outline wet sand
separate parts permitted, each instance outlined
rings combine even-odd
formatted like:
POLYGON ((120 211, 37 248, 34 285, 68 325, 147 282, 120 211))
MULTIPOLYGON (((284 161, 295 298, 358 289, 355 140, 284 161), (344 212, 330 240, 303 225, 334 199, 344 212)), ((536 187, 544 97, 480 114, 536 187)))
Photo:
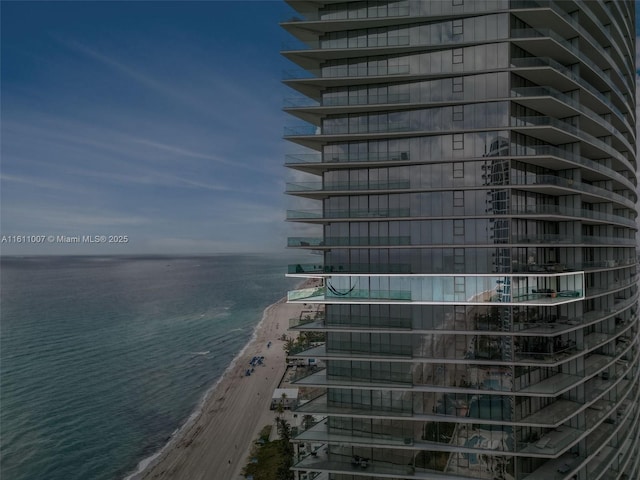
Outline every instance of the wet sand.
POLYGON ((286 368, 282 334, 287 332, 290 318, 299 317, 303 304, 289 304, 283 299, 264 310, 264 316, 256 331, 256 338, 249 344, 232 369, 228 370, 217 386, 210 394, 202 407, 201 413, 180 431, 170 444, 158 455, 144 471, 135 475, 132 479, 139 480, 161 479, 168 480, 201 480, 238 479, 245 478, 240 474, 246 464, 252 446, 264 425, 273 424, 275 413, 269 409, 273 390, 277 388, 286 368), (257 366, 251 376, 244 376, 250 361, 255 356, 264 356, 264 366, 257 366), (267 348, 268 342, 272 342, 271 347, 267 348))

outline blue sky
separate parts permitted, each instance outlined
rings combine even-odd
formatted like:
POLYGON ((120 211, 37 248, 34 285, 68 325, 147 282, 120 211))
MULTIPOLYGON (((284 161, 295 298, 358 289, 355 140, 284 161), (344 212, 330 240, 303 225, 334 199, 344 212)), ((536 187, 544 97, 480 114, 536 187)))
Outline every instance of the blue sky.
POLYGON ((5 241, 0 247, 3 254, 198 253, 284 251, 287 236, 284 155, 294 148, 282 140, 283 125, 291 122, 281 110, 283 97, 291 94, 281 84, 282 70, 290 67, 278 53, 287 34, 277 25, 290 11, 281 1, 221 1, 205 2, 2 2, 2 104, 1 235, 128 235, 128 244, 16 244, 5 241))
POLYGON ((0 234, 6 236, 35 235, 53 236, 128 235, 127 244, 64 244, 46 241, 39 244, 0 243, 1 254, 121 254, 142 253, 193 254, 231 252, 284 252, 287 234, 304 235, 306 226, 284 223, 286 207, 299 207, 299 200, 283 195, 286 179, 297 174, 283 169, 284 154, 297 151, 281 139, 284 125, 300 123, 281 112, 282 98, 296 94, 281 86, 282 70, 293 67, 279 55, 282 42, 290 39, 277 23, 292 13, 283 1, 231 1, 181 2, 2 2, 1 30, 2 155, 0 167, 0 234))

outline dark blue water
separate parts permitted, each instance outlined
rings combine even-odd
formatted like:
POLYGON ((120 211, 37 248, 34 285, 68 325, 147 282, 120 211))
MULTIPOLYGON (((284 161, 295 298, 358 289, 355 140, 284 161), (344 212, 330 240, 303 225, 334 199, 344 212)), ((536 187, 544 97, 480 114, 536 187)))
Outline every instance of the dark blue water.
POLYGON ((253 256, 218 256, 194 258, 85 257, 2 258, 0 268, 1 330, 0 339, 1 479, 6 480, 58 480, 118 479, 133 471, 139 461, 157 451, 194 410, 204 393, 220 376, 249 339, 265 307, 281 298, 296 282, 283 276, 287 264, 283 257, 253 256))

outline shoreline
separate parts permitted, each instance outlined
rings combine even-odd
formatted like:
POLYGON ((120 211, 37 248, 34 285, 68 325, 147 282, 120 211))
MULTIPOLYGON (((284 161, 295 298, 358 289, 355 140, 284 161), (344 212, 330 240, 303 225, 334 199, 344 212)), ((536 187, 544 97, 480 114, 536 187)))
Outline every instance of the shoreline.
POLYGON ((277 387, 286 370, 285 355, 280 337, 287 332, 290 318, 302 310, 302 304, 286 304, 286 295, 264 309, 261 320, 257 323, 248 341, 232 360, 220 377, 204 394, 194 410, 183 424, 173 432, 168 440, 159 450, 143 459, 137 464, 134 470, 125 476, 123 480, 178 479, 193 480, 209 478, 222 474, 229 479, 242 478, 241 473, 246 464, 254 441, 263 425, 273 422, 274 414, 269 408, 273 389, 277 387), (246 364, 256 355, 265 356, 265 363, 250 376, 245 376, 246 364))
POLYGON ((180 439, 197 421, 202 414, 204 408, 211 397, 215 392, 228 374, 230 374, 237 362, 246 352, 250 345, 257 340, 258 331, 267 317, 267 310, 286 300, 286 295, 276 302, 268 306, 263 310, 261 320, 256 324, 248 341, 234 357, 218 379, 206 390, 194 409, 186 420, 172 432, 167 442, 157 451, 139 461, 133 472, 126 474, 123 480, 140 480, 148 469, 153 468, 161 459, 162 455, 175 445, 180 439))

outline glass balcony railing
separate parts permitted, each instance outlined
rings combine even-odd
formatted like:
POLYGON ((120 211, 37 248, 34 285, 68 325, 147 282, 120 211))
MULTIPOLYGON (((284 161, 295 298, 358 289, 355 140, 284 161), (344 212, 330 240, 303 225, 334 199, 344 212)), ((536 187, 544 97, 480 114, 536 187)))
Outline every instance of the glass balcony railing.
MULTIPOLYGON (((588 378, 600 373, 606 369, 616 365, 621 359, 625 355, 632 349, 628 346, 624 351, 618 352, 614 355, 610 355, 592 354, 585 358, 585 367, 580 371, 575 374, 557 373, 533 384, 525 384, 515 389, 515 391, 521 394, 540 394, 548 396, 557 396, 575 387, 588 381, 588 378)), ((619 376, 625 376, 633 366, 629 365, 622 369, 619 376)), ((613 385, 615 379, 610 379, 606 381, 613 385)))
POLYGON ((579 164, 591 169, 602 173, 608 177, 613 177, 621 183, 628 184, 633 192, 635 189, 635 185, 632 180, 610 168, 595 161, 553 146, 544 145, 527 147, 524 153, 517 152, 512 155, 525 156, 543 156, 548 155, 571 161, 579 164))
MULTIPOLYGON (((438 275, 422 274, 386 277, 382 275, 371 277, 365 275, 335 275, 326 280, 325 286, 317 289, 306 289, 305 297, 316 297, 320 300, 348 300, 352 299, 407 300, 423 304, 439 304, 456 303, 485 305, 489 303, 500 304, 519 304, 524 303, 541 306, 579 301, 584 298, 584 272, 566 272, 564 273, 544 273, 521 275, 492 275, 480 276, 458 275, 438 275)), ((296 298, 304 294, 296 293, 296 298)))
MULTIPOLYGON (((467 214, 443 215, 442 218, 469 217, 476 216, 496 218, 508 216, 549 215, 591 219, 609 223, 617 223, 636 228, 635 220, 619 215, 583 209, 564 207, 556 205, 530 205, 532 206, 507 208, 498 212, 490 211, 485 214, 471 215, 467 214)), ((325 210, 287 210, 287 220, 310 221, 349 218, 406 218, 412 216, 409 208, 400 208, 398 209, 382 209, 354 210, 345 209, 325 210)), ((416 217, 422 218, 424 216, 416 215, 416 217)))
POLYGON ((315 107, 357 106, 367 105, 396 104, 408 103, 412 101, 409 93, 401 93, 399 94, 381 94, 376 96, 370 95, 363 98, 357 97, 354 98, 346 96, 340 97, 331 97, 325 96, 321 102, 308 97, 293 97, 285 98, 283 104, 284 108, 315 107))
POLYGON ((353 162, 383 162, 406 161, 410 161, 410 153, 407 151, 397 152, 372 152, 364 154, 347 154, 343 153, 327 154, 291 154, 285 156, 285 164, 316 163, 330 163, 353 162))
POLYGON ((511 58, 511 64, 516 68, 543 67, 550 67, 566 76, 578 84, 594 96, 616 114, 621 121, 626 125, 629 131, 633 131, 626 117, 619 108, 614 105, 609 98, 605 96, 572 70, 553 59, 548 57, 528 57, 524 58, 511 58))
MULTIPOLYGON (((361 236, 363 237, 288 237, 287 247, 349 247, 372 246, 407 246, 411 245, 420 246, 420 242, 412 243, 410 236, 395 236, 373 237, 361 236)), ((543 234, 537 235, 532 234, 528 235, 513 235, 508 244, 556 244, 577 245, 581 244, 594 245, 619 245, 636 246, 636 240, 632 238, 626 238, 602 236, 569 236, 554 234, 543 234)), ((513 264, 514 271, 540 271, 544 270, 551 271, 565 271, 569 269, 576 270, 602 268, 612 268, 636 264, 635 259, 625 259, 617 260, 612 259, 593 262, 587 262, 567 264, 554 263, 526 265, 522 264, 513 264)), ((450 245, 449 241, 440 243, 431 243, 428 245, 450 245)), ((486 246, 495 246, 495 243, 491 242, 486 246)))
POLYGON ((388 8, 384 5, 384 10, 376 8, 355 8, 330 11, 325 11, 317 10, 305 12, 302 18, 289 15, 281 19, 283 23, 314 22, 320 21, 327 22, 339 22, 349 20, 373 20, 399 17, 409 15, 409 6, 407 2, 396 2, 388 8))
MULTIPOLYGON (((599 42, 586 30, 582 26, 578 20, 572 17, 554 0, 512 0, 511 4, 511 8, 550 8, 575 29, 579 32, 581 38, 589 41, 594 49, 607 60, 610 65, 617 65, 619 62, 614 61, 606 50, 602 48, 599 42)), ((590 17, 593 23, 597 25, 600 29, 601 34, 606 37, 610 37, 610 32, 607 32, 598 18, 591 11, 588 7, 580 11, 590 17)), ((616 42, 611 42, 620 59, 624 59, 624 55, 620 51, 616 42)), ((631 85, 627 84, 628 89, 632 89, 631 85)), ((621 79, 624 81, 625 77, 621 75, 621 79)), ((632 71, 627 72, 632 76, 632 71)))
POLYGON ((284 127, 284 136, 300 136, 321 135, 321 129, 319 126, 311 125, 298 125, 300 126, 284 127))
POLYGON ((375 274, 386 273, 394 274, 401 273, 411 273, 411 265, 398 263, 383 264, 371 263, 352 263, 348 264, 292 264, 288 266, 288 274, 325 273, 351 273, 356 274, 377 273, 375 274))
POLYGON ((313 288, 296 290, 288 292, 288 301, 332 301, 336 299, 345 300, 365 300, 378 301, 382 300, 399 301, 411 301, 411 292, 402 290, 373 290, 355 289, 343 294, 336 294, 326 287, 321 288, 313 288))
POLYGON ((632 163, 617 150, 612 147, 601 140, 586 132, 565 122, 552 117, 540 116, 530 116, 526 117, 512 117, 511 122, 511 127, 522 127, 549 126, 557 128, 564 132, 568 133, 585 141, 598 148, 609 155, 614 157, 634 171, 636 167, 632 167, 632 163))
POLYGON ((548 96, 559 100, 585 115, 591 120, 597 123, 609 133, 624 143, 629 151, 634 151, 633 147, 622 133, 610 123, 606 121, 599 115, 576 100, 569 96, 550 87, 522 87, 511 89, 511 96, 515 98, 520 97, 531 97, 548 96))
POLYGON ((543 214, 569 216, 585 218, 602 221, 607 223, 612 222, 623 224, 635 228, 636 226, 635 220, 618 215, 584 209, 571 208, 567 207, 561 207, 553 205, 540 205, 536 206, 526 207, 519 209, 511 209, 511 215, 536 214, 543 214))
POLYGON ((319 210, 295 211, 291 210, 287 210, 287 219, 292 220, 297 219, 302 220, 307 219, 311 220, 320 219, 347 218, 381 218, 410 217, 410 209, 405 209, 380 209, 358 210, 327 210, 323 211, 319 210))
POLYGON ((605 189, 569 179, 551 175, 531 175, 525 177, 513 176, 507 183, 507 185, 554 185, 594 194, 625 205, 632 209, 635 209, 635 202, 623 196, 611 191, 605 189))
POLYGON ((350 41, 346 39, 334 40, 319 40, 297 41, 291 41, 283 42, 281 50, 284 52, 316 50, 332 50, 355 49, 369 49, 386 48, 410 45, 410 39, 409 35, 399 35, 395 36, 390 36, 383 40, 377 41, 374 45, 373 38, 364 37, 356 39, 349 39, 350 41))
POLYGON ((368 236, 362 236, 360 237, 288 237, 288 247, 321 247, 325 246, 329 247, 344 246, 387 246, 410 245, 410 236, 386 236, 382 237, 368 236))
MULTIPOLYGON (((286 184, 286 193, 326 192, 339 191, 388 190, 408 189, 412 186, 410 180, 396 180, 398 181, 378 182, 299 182, 286 184)), ((630 199, 611 191, 580 182, 575 182, 569 179, 550 175, 532 175, 525 177, 514 177, 506 182, 504 186, 515 185, 554 185, 594 194, 625 205, 635 210, 635 203, 630 199)), ((478 183, 474 185, 467 184, 466 187, 487 187, 486 183, 478 183)), ((421 185, 415 185, 414 188, 419 189, 421 185)))
POLYGON ((587 287, 585 295, 588 297, 594 297, 599 296, 613 292, 630 286, 637 285, 638 281, 637 275, 630 277, 630 278, 613 282, 608 283, 606 287, 587 287))
MULTIPOLYGON (((311 154, 290 154, 285 156, 285 164, 290 165, 296 164, 321 163, 374 162, 386 162, 411 161, 411 156, 409 151, 398 151, 394 152, 374 152, 358 154, 339 153, 331 154, 309 153, 311 154)), ((511 155, 518 156, 552 156, 568 160, 586 167, 592 170, 597 171, 608 177, 612 177, 621 183, 628 185, 631 191, 635 191, 635 186, 632 182, 633 178, 628 178, 608 167, 592 160, 553 146, 540 145, 527 147, 524 152, 515 152, 511 155)))
POLYGON ((338 65, 322 68, 324 69, 290 69, 284 70, 282 75, 284 80, 304 79, 331 79, 353 77, 371 77, 384 76, 407 75, 411 73, 410 65, 374 66, 370 66, 366 64, 359 64, 357 65, 338 65))
POLYGON ((511 29, 511 36, 513 39, 536 38, 549 38, 553 40, 575 56, 585 65, 589 67, 595 74, 615 92, 622 101, 625 101, 625 96, 613 80, 596 64, 589 58, 578 48, 570 43, 559 35, 554 31, 549 29, 536 29, 527 28, 523 29, 511 29))
POLYGON ((284 128, 284 137, 303 136, 315 136, 350 135, 356 135, 384 133, 391 133, 406 132, 411 130, 411 125, 408 120, 400 122, 389 122, 383 125, 373 128, 373 126, 366 130, 350 131, 348 127, 326 127, 322 130, 319 126, 311 125, 303 125, 287 127, 284 128))
POLYGON ((389 190, 408 189, 410 186, 410 181, 401 180, 396 181, 380 182, 370 181, 372 182, 308 182, 286 183, 286 193, 309 192, 318 191, 316 192, 347 191, 376 190, 389 190))
POLYGON ((512 266, 513 272, 527 272, 531 273, 550 272, 560 273, 580 270, 609 269, 629 265, 627 266, 635 265, 635 262, 631 263, 631 261, 622 261, 623 263, 613 260, 607 260, 609 261, 591 262, 561 263, 556 262, 550 263, 544 263, 522 264, 516 262, 512 262, 512 266))
POLYGON ((546 243, 557 244, 586 244, 593 245, 620 244, 632 246, 636 244, 636 240, 632 238, 624 238, 609 236, 595 236, 579 235, 573 236, 554 234, 528 234, 518 235, 514 234, 511 238, 511 243, 537 243, 542 244, 546 243))

